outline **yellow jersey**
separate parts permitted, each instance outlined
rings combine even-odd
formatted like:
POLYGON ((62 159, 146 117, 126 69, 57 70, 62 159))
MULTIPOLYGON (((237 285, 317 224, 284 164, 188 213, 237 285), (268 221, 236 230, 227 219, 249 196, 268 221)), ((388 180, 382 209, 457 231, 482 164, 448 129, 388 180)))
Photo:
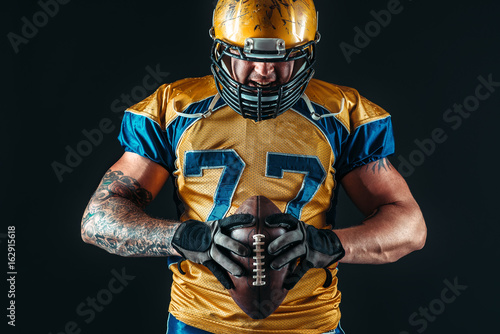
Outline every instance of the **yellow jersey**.
MULTIPOLYGON (((390 115, 381 108, 359 95, 356 90, 312 79, 302 98, 291 108, 276 118, 257 122, 243 117, 228 106, 219 96, 212 76, 182 80, 161 86, 153 95, 126 110, 119 139, 126 151, 137 153, 164 166, 174 178, 177 194, 182 206, 180 221, 191 219, 203 221, 219 219, 234 213, 242 202, 253 195, 262 195, 272 200, 280 209, 317 228, 330 228, 334 221, 327 221, 327 213, 334 211, 338 180, 355 168, 393 154, 394 144, 390 115)), ((279 308, 266 319, 252 320, 235 303, 228 292, 205 266, 184 261, 180 272, 176 263, 170 265, 173 275, 169 312, 186 324, 214 333, 278 333, 311 334, 322 333, 336 328, 340 319, 339 307, 341 294, 337 287, 337 264, 328 267, 334 279, 329 287, 323 287, 327 273, 322 269, 311 269, 288 294, 279 308)))

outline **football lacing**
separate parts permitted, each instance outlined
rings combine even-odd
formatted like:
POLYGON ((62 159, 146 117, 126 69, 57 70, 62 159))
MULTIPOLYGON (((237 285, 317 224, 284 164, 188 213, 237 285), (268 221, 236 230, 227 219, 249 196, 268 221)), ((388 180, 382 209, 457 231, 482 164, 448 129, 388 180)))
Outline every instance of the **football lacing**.
POLYGON ((255 256, 253 256, 254 261, 253 265, 254 265, 253 273, 254 271, 254 277, 253 286, 262 286, 267 283, 263 280, 265 277, 265 269, 264 267, 265 263, 264 261, 265 257, 263 253, 265 251, 261 247, 265 243, 261 240, 265 238, 265 235, 261 234, 255 234, 253 237, 254 241, 253 243, 255 256))

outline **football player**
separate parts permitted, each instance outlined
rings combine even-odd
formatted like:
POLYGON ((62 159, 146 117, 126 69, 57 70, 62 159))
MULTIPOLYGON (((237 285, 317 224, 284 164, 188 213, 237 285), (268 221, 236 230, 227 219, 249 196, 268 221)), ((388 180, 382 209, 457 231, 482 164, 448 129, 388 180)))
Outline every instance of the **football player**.
POLYGON ((320 40, 317 13, 312 0, 220 0, 216 7, 210 32, 213 39, 211 75, 164 84, 145 100, 129 108, 125 113, 119 139, 126 152, 108 171, 89 203, 82 220, 82 239, 120 256, 167 256, 173 276, 167 333, 342 333, 339 308, 341 294, 337 287, 337 266, 339 262, 375 264, 389 263, 423 247, 426 237, 426 227, 420 210, 404 180, 387 159, 395 151, 390 115, 380 107, 364 98, 354 89, 313 79, 317 44, 320 40), (224 234, 224 227, 253 224, 251 215, 232 215, 244 200, 255 195, 262 195, 272 200, 283 212, 267 222, 271 225, 289 225, 291 230, 270 244, 267 252, 277 255, 271 266, 276 269, 299 259, 299 265, 284 283, 289 292, 280 307, 266 319, 252 320, 239 309, 227 291, 233 287, 227 273, 243 275, 242 268, 225 256, 224 248, 245 257, 250 255, 249 248, 224 234), (143 209, 153 200, 169 177, 174 180, 180 211, 179 222, 152 218, 143 209), (334 218, 339 182, 366 218, 352 227, 335 230, 334 218))

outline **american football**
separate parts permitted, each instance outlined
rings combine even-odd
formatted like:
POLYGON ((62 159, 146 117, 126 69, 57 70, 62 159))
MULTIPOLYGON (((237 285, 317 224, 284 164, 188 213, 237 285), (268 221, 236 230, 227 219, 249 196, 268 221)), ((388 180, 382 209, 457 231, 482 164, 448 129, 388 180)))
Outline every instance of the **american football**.
POLYGON ((251 247, 253 256, 245 258, 231 253, 230 257, 245 268, 247 275, 240 277, 230 275, 235 287, 229 291, 236 304, 249 316, 253 319, 265 319, 274 312, 284 300, 288 291, 282 287, 286 275, 293 270, 295 265, 288 264, 279 270, 272 270, 269 265, 274 258, 266 252, 268 244, 287 231, 284 227, 270 227, 265 224, 265 218, 270 215, 282 212, 273 202, 264 196, 253 196, 243 202, 236 212, 238 214, 250 214, 256 217, 256 223, 253 227, 236 228, 231 231, 230 236, 235 239, 251 247))

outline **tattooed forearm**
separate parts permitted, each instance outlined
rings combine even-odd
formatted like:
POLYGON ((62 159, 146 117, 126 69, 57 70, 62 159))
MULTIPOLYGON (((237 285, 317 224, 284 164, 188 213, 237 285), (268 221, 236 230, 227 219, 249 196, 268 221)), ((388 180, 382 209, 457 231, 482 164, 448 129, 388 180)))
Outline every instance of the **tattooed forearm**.
POLYGON ((374 174, 379 173, 382 171, 388 171, 392 169, 393 167, 389 160, 386 158, 384 158, 371 163, 370 163, 366 165, 366 171, 371 170, 374 174))
POLYGON ((100 247, 111 253, 123 256, 170 256, 175 251, 171 248, 170 243, 178 223, 176 222, 152 218, 143 211, 144 207, 152 201, 152 194, 141 186, 135 179, 125 176, 121 171, 108 171, 103 178, 101 183, 91 199, 85 211, 82 221, 82 237, 84 241, 100 247))

